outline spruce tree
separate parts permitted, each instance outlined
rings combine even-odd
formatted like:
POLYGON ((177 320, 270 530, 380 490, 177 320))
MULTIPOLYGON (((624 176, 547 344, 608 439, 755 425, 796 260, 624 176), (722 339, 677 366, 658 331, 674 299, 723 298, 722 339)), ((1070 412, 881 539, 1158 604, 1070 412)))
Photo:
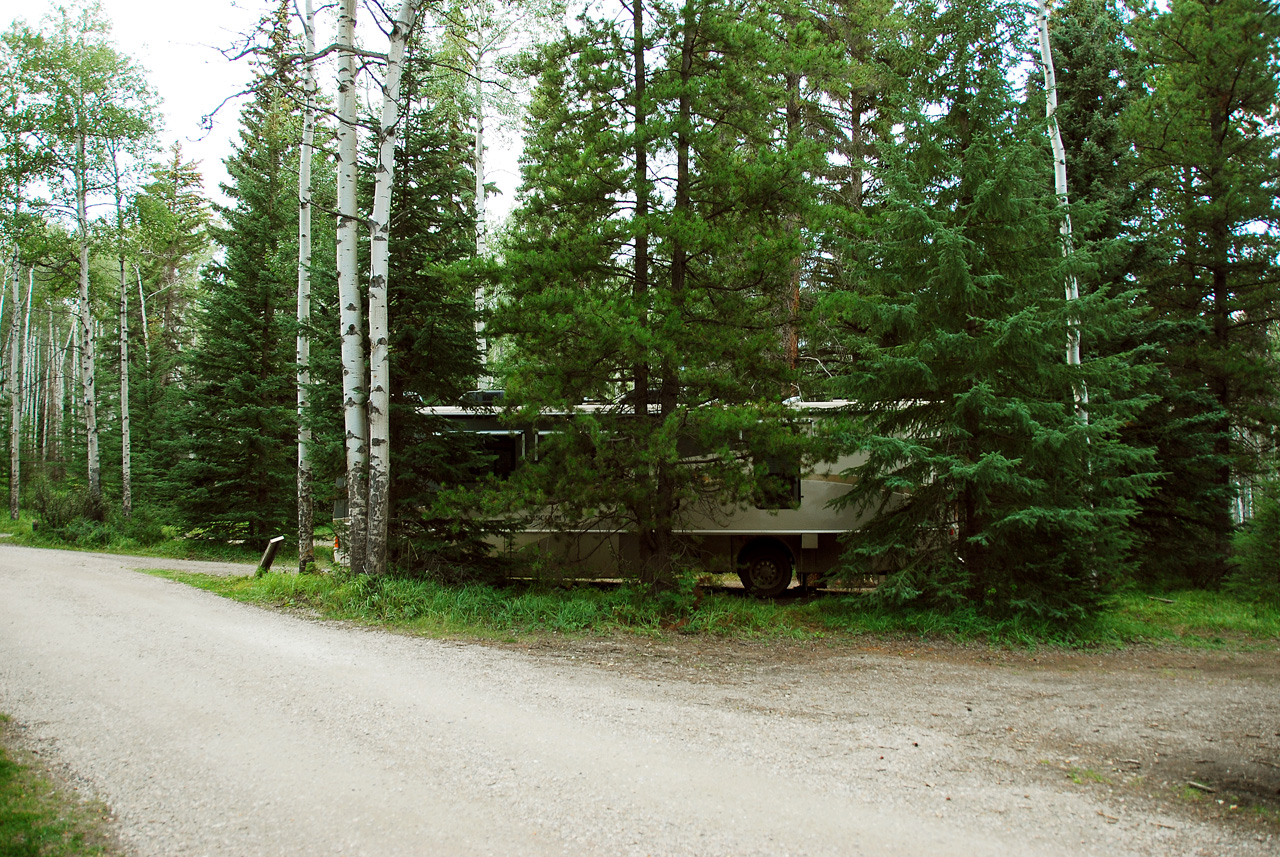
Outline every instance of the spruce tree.
POLYGON ((227 164, 231 181, 223 187, 232 204, 216 207, 224 223, 210 230, 225 255, 206 269, 195 315, 195 341, 184 363, 188 403, 184 417, 187 451, 172 470, 172 499, 187 526, 209 537, 257 540, 288 532, 294 517, 294 445, 295 431, 294 350, 297 222, 296 161, 300 129, 293 70, 288 61, 287 12, 282 4, 273 21, 271 49, 261 62, 252 101, 242 112, 240 142, 227 164))
POLYGON ((1081 248, 1064 261, 1044 121, 1022 107, 1010 87, 1010 69, 1022 53, 1020 14, 1014 4, 956 3, 937 13, 925 3, 917 8, 917 74, 900 115, 899 144, 884 148, 877 172, 886 196, 882 207, 865 213, 848 288, 824 298, 824 314, 845 324, 847 364, 835 386, 854 403, 845 441, 867 459, 850 474, 856 482, 848 501, 875 514, 868 526, 850 536, 850 565, 856 573, 878 568, 894 572, 879 598, 957 604, 967 600, 990 612, 1029 611, 1057 619, 1079 618, 1096 602, 1101 585, 1123 561, 1129 540, 1127 528, 1147 480, 1147 455, 1118 441, 1116 434, 1142 403, 1133 397, 1135 373, 1124 356, 1096 356, 1075 368, 1062 358, 1070 324, 1090 342, 1125 320, 1124 302, 1097 290, 1068 305, 1061 290, 1066 274, 1088 260, 1081 248), (1087 423, 1077 416, 1072 390, 1085 383, 1092 397, 1087 423))
POLYGON ((787 58, 777 39, 779 23, 767 10, 749 3, 715 4, 692 0, 681 5, 648 4, 641 8, 643 31, 588 17, 541 55, 526 145, 525 190, 505 252, 509 291, 493 327, 510 337, 507 393, 525 419, 537 420, 544 411, 572 412, 592 402, 542 446, 535 466, 526 466, 527 492, 565 530, 600 518, 638 534, 630 555, 642 580, 661 585, 672 580, 685 547, 674 534, 695 503, 748 503, 768 475, 767 459, 794 452, 794 438, 777 419, 794 386, 787 331, 792 318, 793 272, 804 251, 804 234, 794 226, 811 198, 806 172, 819 168, 810 146, 786 144, 787 58))
POLYGON ((1232 534, 1247 487, 1275 452, 1279 401, 1273 337, 1280 301, 1280 246, 1277 241, 1280 213, 1276 164, 1280 159, 1277 102, 1280 91, 1280 12, 1268 0, 1174 0, 1163 13, 1150 8, 1134 22, 1134 34, 1145 76, 1141 93, 1128 114, 1128 129, 1139 152, 1142 180, 1151 186, 1142 222, 1146 263, 1139 273, 1148 296, 1151 339, 1161 350, 1162 372, 1154 381, 1164 405, 1136 428, 1159 449, 1160 468, 1167 474, 1142 517, 1160 572, 1212 585, 1226 573, 1232 534))
MULTIPOLYGON (((1140 76, 1136 54, 1127 33, 1121 11, 1114 0, 1068 0, 1055 8, 1051 17, 1050 35, 1057 71, 1059 103, 1058 119, 1066 150, 1071 201, 1083 204, 1084 217, 1074 225, 1082 241, 1107 241, 1129 236, 1138 210, 1132 149, 1123 131, 1122 118, 1133 99, 1140 76)), ((1118 282, 1130 269, 1130 248, 1094 277, 1094 283, 1107 278, 1118 282)))
POLYGON ((175 144, 166 160, 152 169, 151 179, 134 200, 130 218, 136 230, 139 250, 136 266, 130 272, 130 365, 134 478, 137 501, 143 505, 159 500, 170 472, 186 452, 181 425, 186 395, 177 375, 181 349, 191 345, 188 312, 199 282, 199 267, 208 261, 211 251, 209 204, 201 191, 201 176, 195 164, 182 158, 181 149, 175 144))

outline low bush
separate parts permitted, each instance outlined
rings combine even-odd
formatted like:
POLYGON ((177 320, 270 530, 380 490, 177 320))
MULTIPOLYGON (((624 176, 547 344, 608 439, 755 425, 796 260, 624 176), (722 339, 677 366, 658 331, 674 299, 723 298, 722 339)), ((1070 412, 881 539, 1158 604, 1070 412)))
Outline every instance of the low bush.
POLYGON ((1269 482, 1255 499, 1254 517, 1243 525, 1234 538, 1232 563, 1233 568, 1224 582, 1224 589, 1240 597, 1280 604, 1280 482, 1269 482))
POLYGON ((43 529, 55 533, 73 525, 76 521, 93 518, 94 507, 89 498, 87 489, 82 486, 74 485, 61 487, 46 479, 37 479, 28 490, 29 501, 43 529))

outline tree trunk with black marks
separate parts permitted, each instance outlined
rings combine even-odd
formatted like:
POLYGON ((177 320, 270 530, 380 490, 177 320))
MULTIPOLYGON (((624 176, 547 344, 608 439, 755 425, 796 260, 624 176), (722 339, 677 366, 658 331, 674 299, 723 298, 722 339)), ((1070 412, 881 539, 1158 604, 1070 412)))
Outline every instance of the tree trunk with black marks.
POLYGON ((388 296, 389 230, 399 115, 399 90, 406 44, 417 16, 418 0, 403 0, 391 32, 380 119, 378 126, 378 157, 371 228, 369 303, 370 346, 368 527, 367 532, 366 567, 369 574, 382 575, 387 572, 387 545, 390 511, 390 386, 388 296))

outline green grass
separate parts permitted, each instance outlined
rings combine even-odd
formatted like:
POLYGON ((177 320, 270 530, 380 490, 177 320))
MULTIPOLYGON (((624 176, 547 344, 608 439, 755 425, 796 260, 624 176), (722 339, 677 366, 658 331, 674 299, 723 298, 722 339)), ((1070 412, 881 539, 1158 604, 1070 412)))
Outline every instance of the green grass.
POLYGON ((76 800, 56 788, 32 766, 19 762, 20 755, 6 747, 5 732, 9 724, 8 716, 0 714, 0 857, 85 857, 118 853, 107 845, 103 808, 76 800))
POLYGON ((1066 627, 1032 617, 991 618, 974 611, 888 610, 856 595, 830 595, 772 602, 719 592, 685 591, 652 597, 634 587, 453 586, 418 580, 352 578, 348 576, 271 574, 258 578, 226 578, 159 570, 159 575, 242 601, 277 608, 308 610, 324 618, 368 623, 428 635, 510 640, 537 634, 634 634, 652 636, 675 633, 752 639, 850 639, 861 636, 938 639, 1020 648, 1051 646, 1070 648, 1164 643, 1208 648, 1275 648, 1280 642, 1280 609, 1244 602, 1224 593, 1178 592, 1159 596, 1174 602, 1169 605, 1138 593, 1114 597, 1091 621, 1066 627))
MULTIPOLYGON (((79 541, 68 541, 36 526, 37 521, 31 513, 23 512, 19 521, 6 521, 0 530, 11 535, 6 541, 26 546, 91 551, 109 554, 238 563, 257 563, 262 554, 262 549, 212 540, 181 537, 173 527, 162 527, 165 537, 157 541, 141 541, 120 530, 118 523, 85 530, 85 537, 79 541)), ((275 568, 296 568, 298 559, 296 549, 282 547, 275 559, 275 568)), ((316 551, 318 560, 325 566, 331 561, 331 548, 319 547, 316 551)))
POLYGON ((585 634, 627 631, 651 636, 674 631, 725 636, 810 636, 810 632, 798 624, 788 622, 784 611, 770 604, 725 596, 668 595, 651 598, 634 588, 599 588, 585 585, 565 590, 522 586, 499 588, 482 585, 448 586, 427 581, 389 579, 381 581, 350 576, 271 574, 256 578, 227 578, 171 571, 150 572, 242 601, 280 608, 313 610, 325 618, 366 622, 438 636, 506 638, 542 633, 585 634))
POLYGON ((1126 642, 1141 641, 1151 642, 1172 641, 1184 644, 1212 648, 1251 643, 1275 643, 1280 640, 1280 609, 1275 602, 1261 602, 1222 592, 1188 590, 1156 595, 1138 592, 1127 593, 1113 597, 1097 620, 1100 629, 1115 638, 1126 642))
POLYGON ((1093 783, 1108 785, 1113 785, 1111 780, 1105 776, 1091 769, 1071 767, 1067 772, 1068 777, 1074 783, 1078 785, 1093 783))

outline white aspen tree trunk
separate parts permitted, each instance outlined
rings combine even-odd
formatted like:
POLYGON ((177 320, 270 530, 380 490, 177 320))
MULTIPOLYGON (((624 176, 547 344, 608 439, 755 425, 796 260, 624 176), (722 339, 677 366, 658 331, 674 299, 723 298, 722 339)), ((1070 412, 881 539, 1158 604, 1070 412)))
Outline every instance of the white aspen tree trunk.
POLYGON ((13 304, 9 335, 9 353, 6 377, 10 404, 10 492, 9 502, 11 520, 18 520, 20 512, 20 458, 22 411, 22 377, 21 304, 19 269, 15 261, 12 280, 13 304))
POLYGON ((115 201, 117 226, 119 301, 118 319, 120 374, 121 470, 122 486, 121 509, 124 519, 130 519, 132 510, 131 469, 131 438, 128 335, 128 291, 129 287, 124 246, 124 221, 119 169, 113 152, 113 166, 115 170, 115 201))
POLYGON ((89 497, 94 516, 100 514, 102 501, 99 442, 96 408, 95 368, 95 334, 89 295, 89 244, 85 171, 85 137, 82 132, 78 141, 78 161, 76 175, 77 222, 79 234, 79 297, 77 309, 80 342, 79 357, 82 406, 85 434, 89 497))
MULTIPOLYGON (((30 331, 30 319, 34 288, 34 267, 28 267, 28 289, 25 304, 23 304, 23 342, 29 345, 30 331)), ((30 361, 23 361, 28 375, 30 361)), ((24 382, 25 384, 28 376, 24 375, 24 382)))
POLYGON ((358 144, 356 89, 356 67, 354 47, 356 0, 341 0, 337 39, 339 45, 348 49, 340 52, 338 77, 337 214, 336 255, 341 332, 341 353, 349 525, 345 545, 351 572, 364 574, 367 542, 367 424, 364 383, 366 374, 362 333, 363 327, 357 268, 358 217, 356 191, 358 144))
MULTIPOLYGON (((4 282, 8 282, 11 273, 14 278, 19 277, 18 266, 17 250, 15 245, 14 256, 14 267, 12 272, 5 270, 4 282)), ((6 295, 6 290, 0 286, 0 318, 3 317, 4 304, 6 295)), ((0 363, 0 371, 4 368, 0 363)))
POLYGON ((40 447, 40 455, 42 464, 47 463, 50 457, 50 422, 54 418, 55 410, 54 400, 55 396, 55 389, 57 346, 52 312, 49 312, 48 336, 46 344, 46 355, 44 371, 45 392, 41 424, 40 447))
POLYGON ((312 0, 305 0, 304 49, 308 57, 304 65, 305 104, 299 167, 299 246, 297 304, 298 331, 296 341, 297 479, 299 573, 306 573, 314 567, 314 508, 310 451, 312 436, 305 414, 310 382, 310 348, 311 294, 310 271, 312 252, 311 217, 312 213, 312 157, 315 123, 317 85, 312 55, 315 51, 315 18, 312 0))
POLYGON ((487 251, 486 196, 485 183, 485 109, 483 83, 483 67, 485 52, 481 50, 477 52, 475 89, 476 109, 476 128, 474 146, 476 235, 477 255, 484 256, 487 251))
POLYGON ((120 288, 119 323, 120 397, 121 439, 122 467, 122 513, 125 519, 131 518, 132 506, 131 475, 131 440, 128 329, 128 286, 124 253, 119 256, 119 282, 120 288))
MULTIPOLYGON (((476 130, 474 144, 475 197, 474 201, 476 222, 476 244, 477 256, 483 258, 487 252, 487 237, 485 175, 485 108, 483 82, 483 69, 486 52, 483 47, 484 39, 482 34, 477 40, 475 75, 476 130)), ((476 285, 475 298, 476 321, 475 326, 481 362, 481 374, 477 385, 483 389, 493 385, 488 370, 490 358, 485 319, 488 306, 483 283, 476 285)))
POLYGON ((144 361, 149 368, 149 333, 147 316, 146 312, 145 295, 139 266, 135 264, 135 271, 140 299, 140 305, 142 332, 144 343, 144 361))
POLYGON ((72 321, 69 337, 72 343, 67 351, 68 368, 65 376, 70 414, 68 438, 69 445, 64 447, 64 455, 70 461, 73 456, 73 451, 78 448, 81 442, 82 405, 78 391, 80 382, 79 373, 79 359, 81 338, 78 314, 72 321))
MULTIPOLYGON (((1043 72, 1046 91, 1046 115, 1049 120, 1055 179, 1055 191, 1062 216, 1060 227, 1064 257, 1072 253, 1072 227, 1068 208, 1069 198, 1065 149, 1056 115, 1057 107, 1056 77, 1049 36, 1047 0, 1037 0, 1037 20, 1043 72)), ((1066 350, 1066 361, 1068 365, 1079 366, 1081 361, 1080 335, 1078 327, 1073 323, 1069 326, 1066 350)), ((1082 381, 1074 386, 1077 411, 1083 421, 1087 422, 1088 392, 1082 381)), ((1065 298, 1069 303, 1079 298, 1078 281, 1074 274, 1069 274, 1065 286, 1065 298)))
POLYGON ((34 288, 34 268, 28 268, 28 289, 24 308, 22 366, 22 389, 24 429, 25 441, 34 447, 36 426, 35 419, 35 409, 38 404, 38 389, 35 383, 35 374, 39 361, 39 350, 33 347, 30 322, 34 288))
POLYGON ((43 364, 41 376, 43 392, 39 421, 39 430, 38 443, 42 465, 48 461, 49 455, 48 441, 49 437, 49 422, 53 412, 52 407, 55 346, 52 313, 50 313, 48 335, 44 351, 43 364))
POLYGON ((58 397, 58 417, 56 427, 56 435, 60 461, 64 458, 66 449, 64 433, 68 421, 71 429, 71 442, 74 448, 77 420, 76 396, 73 391, 68 402, 68 381, 70 377, 73 388, 75 383, 74 377, 74 355, 78 350, 77 332, 78 325, 74 319, 69 326, 67 337, 58 355, 57 393, 58 397), (69 371, 67 367, 69 362, 73 368, 69 371), (70 420, 67 419, 68 408, 70 412, 70 420))
POLYGON ((399 116, 399 91, 407 40, 416 20, 418 0, 402 0, 390 37, 380 119, 378 127, 378 158, 371 226, 369 303, 370 347, 370 387, 369 406, 370 456, 368 502, 369 517, 366 561, 369 573, 379 575, 387 573, 387 547, 390 501, 389 479, 390 469, 390 396, 388 293, 389 231, 399 116))

